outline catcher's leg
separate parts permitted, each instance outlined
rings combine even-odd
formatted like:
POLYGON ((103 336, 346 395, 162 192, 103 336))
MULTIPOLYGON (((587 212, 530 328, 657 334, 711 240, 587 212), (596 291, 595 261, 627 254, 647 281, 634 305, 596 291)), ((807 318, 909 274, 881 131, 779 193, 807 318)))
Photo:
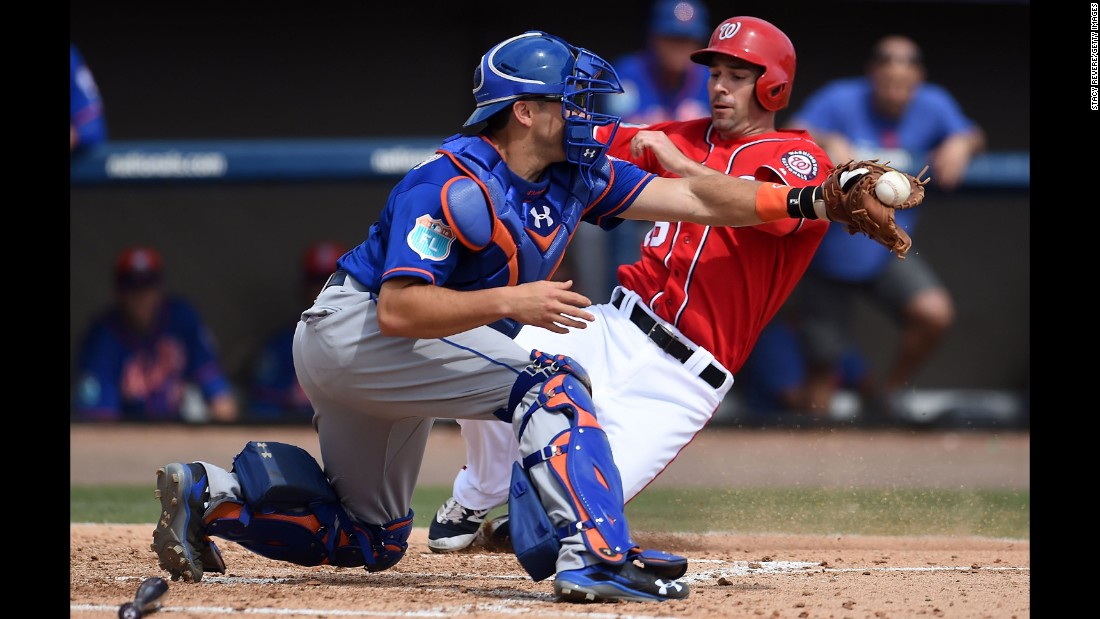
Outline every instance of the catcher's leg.
POLYGON ((203 518, 208 535, 229 539, 256 553, 269 558, 309 566, 326 564, 346 567, 365 566, 368 571, 381 571, 397 563, 404 555, 413 523, 413 514, 381 525, 358 523, 347 514, 315 459, 301 448, 277 442, 250 442, 235 458, 233 471, 239 481, 242 499, 227 497, 214 500, 203 518))
POLYGON ((209 497, 210 484, 205 466, 197 463, 171 463, 157 470, 157 487, 155 493, 161 504, 161 514, 153 533, 151 548, 157 555, 160 567, 169 572, 173 580, 183 579, 198 582, 206 571, 225 572, 225 566, 220 553, 207 534, 202 519, 209 497))
POLYGON ((509 405, 515 412, 513 424, 518 434, 522 464, 515 469, 509 503, 513 548, 522 565, 536 581, 556 572, 555 589, 567 601, 589 601, 603 599, 644 600, 682 599, 688 595, 688 585, 674 581, 686 572, 687 562, 684 558, 653 551, 642 551, 631 539, 623 508, 622 484, 606 436, 596 419, 587 374, 573 359, 533 351, 532 363, 516 382, 509 405))

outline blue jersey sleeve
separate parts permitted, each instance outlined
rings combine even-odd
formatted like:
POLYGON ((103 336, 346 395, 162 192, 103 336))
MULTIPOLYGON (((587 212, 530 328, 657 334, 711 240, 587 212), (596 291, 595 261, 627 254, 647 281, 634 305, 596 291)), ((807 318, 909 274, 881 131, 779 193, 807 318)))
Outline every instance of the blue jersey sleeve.
POLYGON ((641 192, 656 176, 642 169, 633 163, 608 156, 604 157, 605 165, 596 168, 593 172, 598 172, 600 178, 606 180, 606 189, 596 196, 593 202, 586 210, 583 216, 583 220, 597 225, 606 230, 612 229, 624 221, 617 216, 630 207, 641 192))
POLYGON ((444 217, 441 199, 441 187, 433 183, 417 184, 393 199, 390 226, 391 235, 385 253, 384 266, 380 282, 395 276, 411 276, 421 278, 439 286, 448 279, 458 263, 461 244, 456 242, 457 236, 444 217))

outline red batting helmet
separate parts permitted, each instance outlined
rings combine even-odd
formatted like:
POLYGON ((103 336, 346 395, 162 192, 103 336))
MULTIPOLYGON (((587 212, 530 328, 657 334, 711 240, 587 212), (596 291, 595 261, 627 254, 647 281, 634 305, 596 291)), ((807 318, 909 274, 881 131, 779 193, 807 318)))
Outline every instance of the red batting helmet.
POLYGON ((795 72, 796 60, 795 49, 789 38, 773 24, 759 18, 743 16, 730 18, 724 21, 713 31, 707 48, 691 53, 691 60, 698 64, 709 65, 714 54, 718 53, 732 56, 763 67, 764 71, 756 83, 756 96, 761 105, 769 111, 776 111, 788 106, 795 72))
POLYGON ((114 272, 116 285, 119 289, 128 290, 143 288, 160 284, 162 275, 162 259, 159 253, 154 248, 147 246, 132 246, 121 251, 116 258, 114 272))

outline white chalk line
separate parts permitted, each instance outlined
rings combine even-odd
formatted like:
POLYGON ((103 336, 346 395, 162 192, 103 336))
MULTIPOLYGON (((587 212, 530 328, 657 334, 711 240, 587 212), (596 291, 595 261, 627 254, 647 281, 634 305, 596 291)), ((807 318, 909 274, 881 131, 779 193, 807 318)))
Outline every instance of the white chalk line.
MULTIPOLYGON (((537 603, 555 603, 555 597, 549 593, 520 593, 513 591, 500 593, 501 601, 492 603, 463 604, 412 611, 381 611, 346 609, 242 608, 194 606, 183 607, 167 606, 161 608, 159 612, 217 613, 223 615, 279 615, 377 617, 458 617, 474 612, 490 612, 538 617, 583 617, 591 619, 675 619, 661 615, 629 615, 618 613, 569 612, 559 609, 541 610, 533 605, 537 603)), ((1027 566, 972 566, 850 567, 840 568, 813 562, 779 561, 753 561, 693 560, 692 563, 716 564, 721 567, 689 573, 679 579, 690 584, 755 574, 877 572, 918 572, 1031 571, 1027 566)), ((443 573, 378 572, 369 574, 369 578, 455 578, 485 581, 498 580, 529 580, 527 576, 508 574, 497 575, 482 573, 457 574, 453 572, 443 573)), ((317 579, 309 575, 289 577, 228 577, 204 576, 201 585, 240 584, 276 584, 317 579)), ((117 612, 117 605, 70 604, 70 611, 117 612)), ((399 587, 399 589, 420 592, 452 592, 456 587, 418 587, 399 587)), ((121 581, 141 581, 146 577, 124 576, 115 579, 121 581)))
MULTIPOLYGON (((484 603, 451 606, 447 609, 414 611, 385 611, 321 609, 259 608, 246 608, 240 609, 229 607, 199 606, 181 607, 166 606, 159 609, 158 613, 202 613, 224 615, 263 615, 376 617, 452 617, 467 616, 472 613, 491 613, 521 615, 535 617, 574 617, 592 619, 679 619, 675 616, 626 614, 617 612, 612 613, 574 612, 559 610, 541 610, 529 607, 518 608, 507 605, 484 603)), ((108 605, 75 604, 70 606, 70 611, 101 612, 117 613, 118 606, 108 605)))

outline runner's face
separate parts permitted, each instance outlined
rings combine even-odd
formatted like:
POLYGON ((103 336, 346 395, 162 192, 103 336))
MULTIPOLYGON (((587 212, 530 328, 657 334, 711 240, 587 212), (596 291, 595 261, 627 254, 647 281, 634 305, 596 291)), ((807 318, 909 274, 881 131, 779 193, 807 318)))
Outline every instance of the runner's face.
POLYGON ((747 128, 756 126, 758 117, 765 111, 756 99, 755 92, 755 85, 762 72, 760 67, 725 54, 715 54, 711 62, 709 83, 712 119, 715 127, 721 134, 742 134, 747 128))

